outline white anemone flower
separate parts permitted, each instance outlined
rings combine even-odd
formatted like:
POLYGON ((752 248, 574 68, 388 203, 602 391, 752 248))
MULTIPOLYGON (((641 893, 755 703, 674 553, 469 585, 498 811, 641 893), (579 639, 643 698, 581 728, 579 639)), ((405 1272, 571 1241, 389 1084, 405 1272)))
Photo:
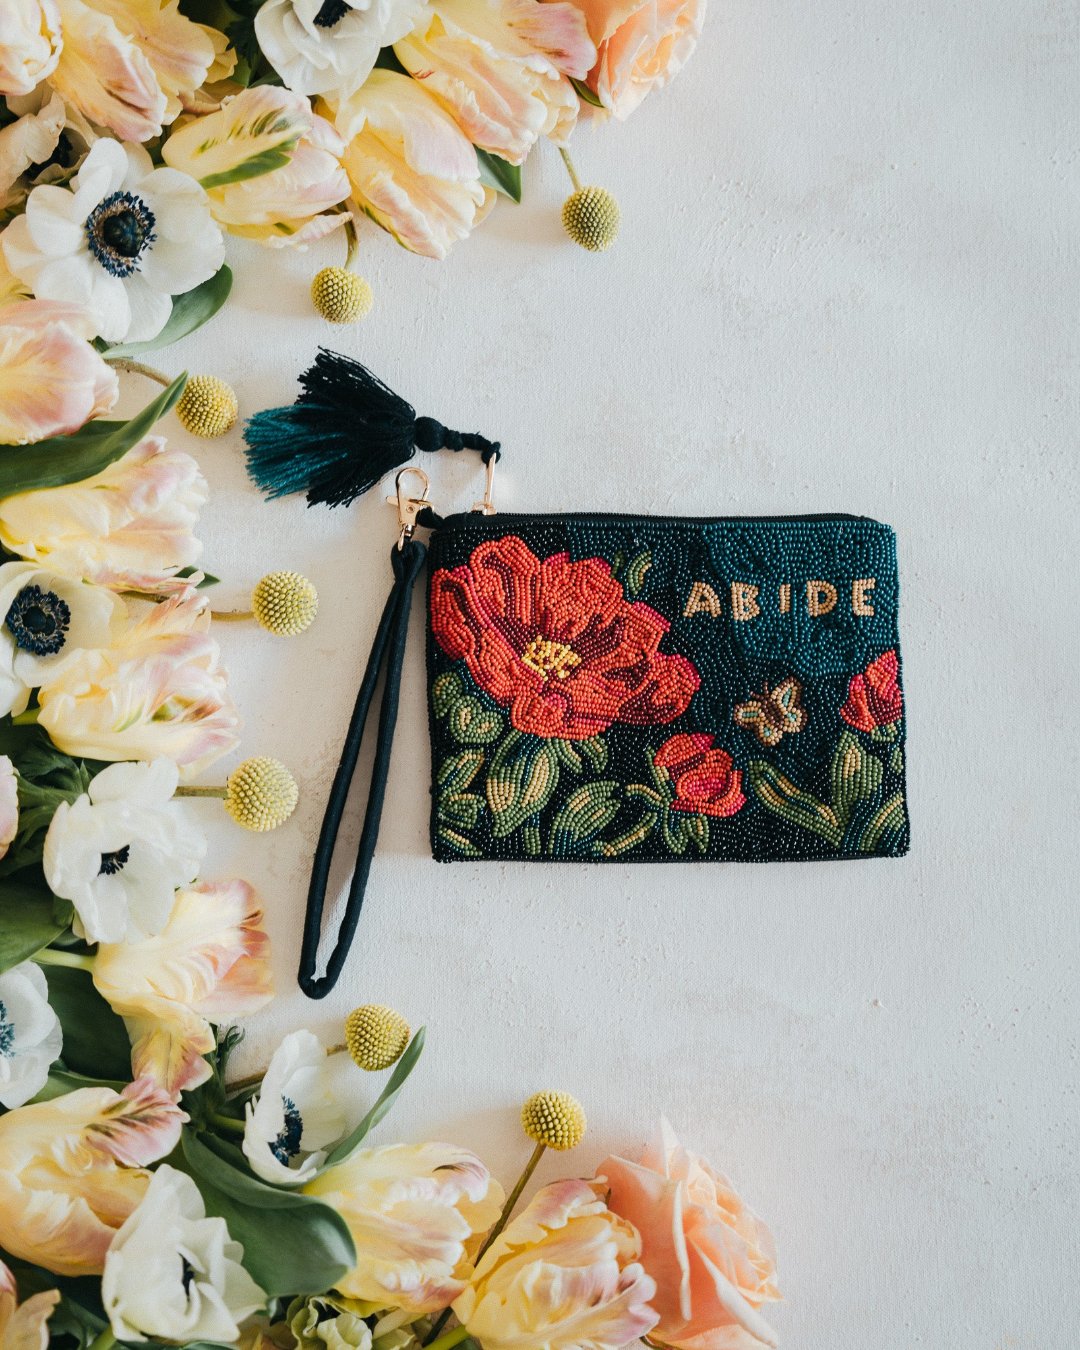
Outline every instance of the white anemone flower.
POLYGON ((422 0, 269 0, 256 12, 255 29, 260 48, 290 90, 305 95, 323 94, 345 99, 362 85, 371 72, 381 49, 409 35, 423 9, 422 0))
POLYGON ((259 1096, 247 1104, 243 1150, 255 1174, 274 1185, 298 1185, 311 1180, 326 1158, 325 1148, 340 1139, 344 1132, 344 1117, 331 1092, 329 1068, 325 1049, 313 1033, 302 1030, 287 1035, 277 1048, 264 1075, 259 1096))
POLYGON ((163 757, 148 763, 124 762, 110 765, 93 778, 87 792, 70 804, 61 803, 51 821, 44 844, 43 865, 48 884, 55 894, 72 902, 76 913, 75 932, 90 942, 116 943, 153 937, 164 929, 173 910, 175 890, 194 881, 206 847, 205 838, 193 823, 184 804, 173 799, 178 780, 177 764, 163 757))
POLYGON ((0 565, 0 714, 23 711, 28 700, 28 691, 47 682, 60 664, 77 649, 107 647, 126 612, 123 602, 109 590, 68 577, 62 577, 32 562, 11 562, 0 565))
POLYGON ((104 138, 96 140, 69 188, 45 183, 29 193, 24 214, 15 218, 0 235, 0 244, 9 270, 39 298, 65 300, 85 305, 97 320, 98 336, 110 342, 149 340, 162 330, 171 312, 172 296, 189 290, 212 277, 224 261, 222 232, 211 216, 206 192, 192 177, 176 169, 154 166, 144 147, 104 138))
POLYGON ((39 1092, 47 1080, 50 1067, 60 1054, 62 1046, 62 1033, 59 1019, 49 1004, 47 982, 41 968, 32 961, 26 961, 0 973, 0 1105, 10 1110, 22 1106, 39 1092))
POLYGON ((114 1335, 123 1342, 236 1342, 240 1335, 239 1323, 266 1305, 267 1297, 242 1266, 243 1245, 231 1239, 224 1218, 207 1216, 200 1192, 192 1178, 164 1163, 155 1170, 142 1201, 117 1232, 106 1254, 101 1286, 103 1303, 114 1335))

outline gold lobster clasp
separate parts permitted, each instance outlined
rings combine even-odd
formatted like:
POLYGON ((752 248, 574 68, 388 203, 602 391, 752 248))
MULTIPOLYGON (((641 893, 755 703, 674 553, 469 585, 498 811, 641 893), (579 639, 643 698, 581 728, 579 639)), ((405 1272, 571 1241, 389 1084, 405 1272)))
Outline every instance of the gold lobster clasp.
POLYGON ((486 473, 484 495, 481 501, 475 502, 471 508, 472 512, 488 515, 494 515, 496 511, 493 501, 492 494, 495 465, 498 458, 497 454, 491 454, 485 465, 486 473))
POLYGON ((429 477, 424 471, 414 466, 406 466, 397 473, 395 480, 396 495, 386 498, 388 504, 396 505, 399 525, 399 534, 397 544, 398 552, 403 549, 405 541, 411 537, 416 527, 418 513, 430 504, 428 495, 429 489, 429 477), (408 474, 416 475, 421 481, 422 489, 420 497, 407 495, 403 486, 403 481, 408 474))

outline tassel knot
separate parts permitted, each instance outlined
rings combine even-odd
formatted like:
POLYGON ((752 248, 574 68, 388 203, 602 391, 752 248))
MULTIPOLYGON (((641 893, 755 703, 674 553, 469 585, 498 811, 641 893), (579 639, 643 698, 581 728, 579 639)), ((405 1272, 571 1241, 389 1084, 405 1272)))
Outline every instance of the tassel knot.
POLYGON ((357 361, 321 348, 313 366, 300 377, 301 394, 292 406, 264 410, 248 420, 245 430, 249 475, 272 498, 295 492, 305 491, 308 504, 348 505, 386 475, 412 459, 417 449, 423 452, 477 450, 485 463, 500 456, 500 446, 477 433, 461 433, 448 428, 432 417, 417 417, 414 409, 357 361))

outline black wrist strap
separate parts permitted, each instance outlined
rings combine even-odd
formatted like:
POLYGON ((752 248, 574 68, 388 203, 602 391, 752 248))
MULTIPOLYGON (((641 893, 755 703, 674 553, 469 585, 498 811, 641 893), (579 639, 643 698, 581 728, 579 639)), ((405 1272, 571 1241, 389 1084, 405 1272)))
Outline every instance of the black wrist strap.
POLYGON ((331 791, 315 854, 308 896, 298 978, 301 989, 311 999, 321 999, 333 989, 345 964, 360 916, 380 824, 398 708, 400 682, 413 589, 427 553, 424 545, 409 537, 390 554, 395 581, 381 617, 358 694, 331 791), (386 671, 369 792, 359 844, 355 871, 351 880, 345 912, 323 977, 315 976, 328 879, 339 830, 362 742, 365 725, 381 672, 386 671))

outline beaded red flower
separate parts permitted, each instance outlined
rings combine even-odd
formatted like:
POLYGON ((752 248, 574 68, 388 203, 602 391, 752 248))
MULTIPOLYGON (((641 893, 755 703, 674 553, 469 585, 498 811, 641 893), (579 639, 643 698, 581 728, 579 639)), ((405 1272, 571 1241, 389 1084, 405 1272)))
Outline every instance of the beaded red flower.
POLYGON ((520 537, 510 535, 480 544, 464 566, 436 570, 431 583, 431 623, 436 642, 451 658, 464 660, 474 681, 502 706, 508 707, 514 728, 546 738, 586 739, 607 730, 615 722, 645 726, 670 722, 685 711, 701 682, 697 670, 687 658, 658 651, 670 623, 645 603, 628 601, 608 562, 598 557, 572 562, 567 552, 539 559, 520 537))
POLYGON ((870 663, 863 672, 855 675, 849 682, 847 700, 839 712, 843 720, 856 729, 868 732, 893 724, 900 719, 903 709, 902 695, 898 683, 898 658, 895 649, 890 649, 870 663))
POLYGON ((676 797, 671 806, 675 810, 720 817, 735 815, 747 801, 742 789, 742 773, 734 768, 732 758, 726 751, 713 747, 714 737, 707 734, 679 734, 666 741, 654 755, 653 763, 656 767, 668 770, 675 785, 676 797))

